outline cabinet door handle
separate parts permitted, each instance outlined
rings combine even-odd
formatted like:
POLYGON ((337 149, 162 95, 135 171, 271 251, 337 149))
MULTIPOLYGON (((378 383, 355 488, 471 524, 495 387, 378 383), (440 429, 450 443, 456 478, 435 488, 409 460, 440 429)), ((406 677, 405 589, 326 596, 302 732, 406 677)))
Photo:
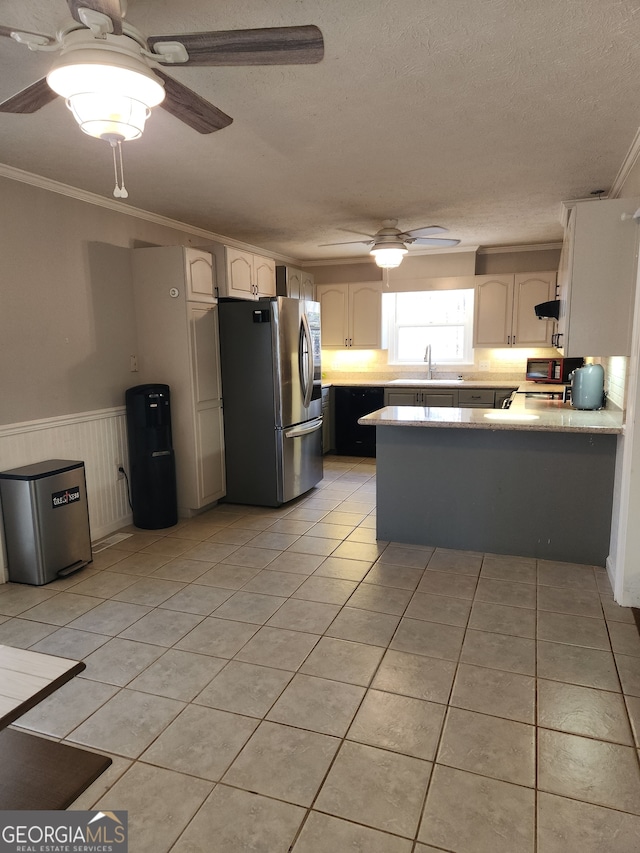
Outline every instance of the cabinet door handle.
POLYGON ((515 345, 516 343, 516 336, 514 335, 513 337, 512 344, 515 345))
POLYGON ((348 339, 345 339, 345 347, 348 347, 348 339))

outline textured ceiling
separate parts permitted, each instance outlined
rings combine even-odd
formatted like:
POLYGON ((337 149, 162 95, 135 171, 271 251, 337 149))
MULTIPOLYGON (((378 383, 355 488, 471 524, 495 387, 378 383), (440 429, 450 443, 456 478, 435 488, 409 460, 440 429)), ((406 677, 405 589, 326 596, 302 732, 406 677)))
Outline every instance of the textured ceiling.
MULTIPOLYGON (((430 224, 443 225, 465 245, 515 245, 559 240, 559 202, 610 187, 640 125, 640 3, 629 0, 405 0, 397 4, 382 0, 130 0, 127 19, 147 35, 225 29, 317 24, 325 38, 325 58, 319 65, 282 67, 178 68, 168 72, 235 118, 231 127, 203 137, 161 110, 153 111, 142 139, 123 146, 130 204, 302 260, 366 254, 364 246, 319 248, 319 244, 350 239, 344 229, 373 234, 384 218, 397 217, 402 230, 430 224)), ((0 162, 109 197, 114 184, 110 147, 81 133, 60 98, 33 115, 0 114, 0 162)), ((52 54, 34 53, 4 37, 0 41, 0 99, 5 99, 47 73, 52 54)), ((64 0, 2 0, 0 25, 51 33, 68 16, 64 0)))

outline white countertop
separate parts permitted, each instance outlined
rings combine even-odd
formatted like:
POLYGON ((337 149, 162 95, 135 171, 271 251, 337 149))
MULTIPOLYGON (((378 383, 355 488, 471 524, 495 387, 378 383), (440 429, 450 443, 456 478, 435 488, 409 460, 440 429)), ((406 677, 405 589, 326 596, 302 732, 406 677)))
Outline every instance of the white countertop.
POLYGON ((356 380, 352 381, 344 380, 327 379, 322 382, 323 387, 331 386, 340 387, 392 387, 423 388, 428 387, 441 388, 445 387, 477 389, 484 388, 517 388, 519 381, 498 379, 494 380, 452 379, 401 379, 356 380))
POLYGON ((543 431, 558 432, 621 433, 623 429, 623 412, 617 409, 590 411, 577 410, 557 399, 551 400, 527 397, 519 394, 509 409, 423 407, 403 406, 389 406, 360 418, 358 422, 363 425, 384 426, 411 426, 420 427, 543 431))

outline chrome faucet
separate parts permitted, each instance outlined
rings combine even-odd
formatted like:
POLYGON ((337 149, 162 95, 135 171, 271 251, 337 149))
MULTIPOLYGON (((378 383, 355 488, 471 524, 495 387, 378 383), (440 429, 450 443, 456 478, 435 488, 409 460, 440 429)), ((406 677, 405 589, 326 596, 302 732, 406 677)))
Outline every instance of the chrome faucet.
POLYGON ((427 379, 430 380, 433 378, 432 362, 431 351, 431 344, 427 344, 425 352, 424 359, 425 363, 427 363, 427 379))

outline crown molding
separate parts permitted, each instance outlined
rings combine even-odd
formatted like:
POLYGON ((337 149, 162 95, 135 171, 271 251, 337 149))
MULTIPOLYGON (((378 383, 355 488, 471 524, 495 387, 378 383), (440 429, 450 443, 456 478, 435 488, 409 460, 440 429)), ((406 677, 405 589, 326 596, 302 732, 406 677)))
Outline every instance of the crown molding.
POLYGON ((232 247, 269 257, 282 263, 299 266, 299 260, 263 249, 205 229, 129 205, 123 202, 78 188, 4 164, 0 162, 0 177, 23 183, 77 200, 162 226, 172 228, 208 241, 219 242, 232 247))
POLYGON ((306 260, 301 262, 300 265, 303 269, 311 267, 364 264, 369 263, 376 268, 375 262, 372 257, 368 256, 338 258, 315 260, 306 260))
POLYGON ((608 195, 609 198, 618 198, 629 174, 635 165, 640 155, 640 127, 637 132, 614 180, 608 195))
MULTIPOLYGON (((327 259, 304 260, 300 264, 301 268, 313 267, 343 265, 369 263, 377 267, 373 258, 370 254, 360 256, 338 257, 327 259)), ((478 250, 477 244, 472 246, 456 247, 448 247, 415 250, 411 249, 408 254, 404 256, 403 261, 412 257, 458 253, 471 253, 475 254, 478 250)))
POLYGON ((562 248, 562 242, 553 242, 555 243, 535 244, 527 244, 503 246, 485 247, 480 247, 477 253, 482 255, 530 251, 540 251, 557 250, 562 248))

